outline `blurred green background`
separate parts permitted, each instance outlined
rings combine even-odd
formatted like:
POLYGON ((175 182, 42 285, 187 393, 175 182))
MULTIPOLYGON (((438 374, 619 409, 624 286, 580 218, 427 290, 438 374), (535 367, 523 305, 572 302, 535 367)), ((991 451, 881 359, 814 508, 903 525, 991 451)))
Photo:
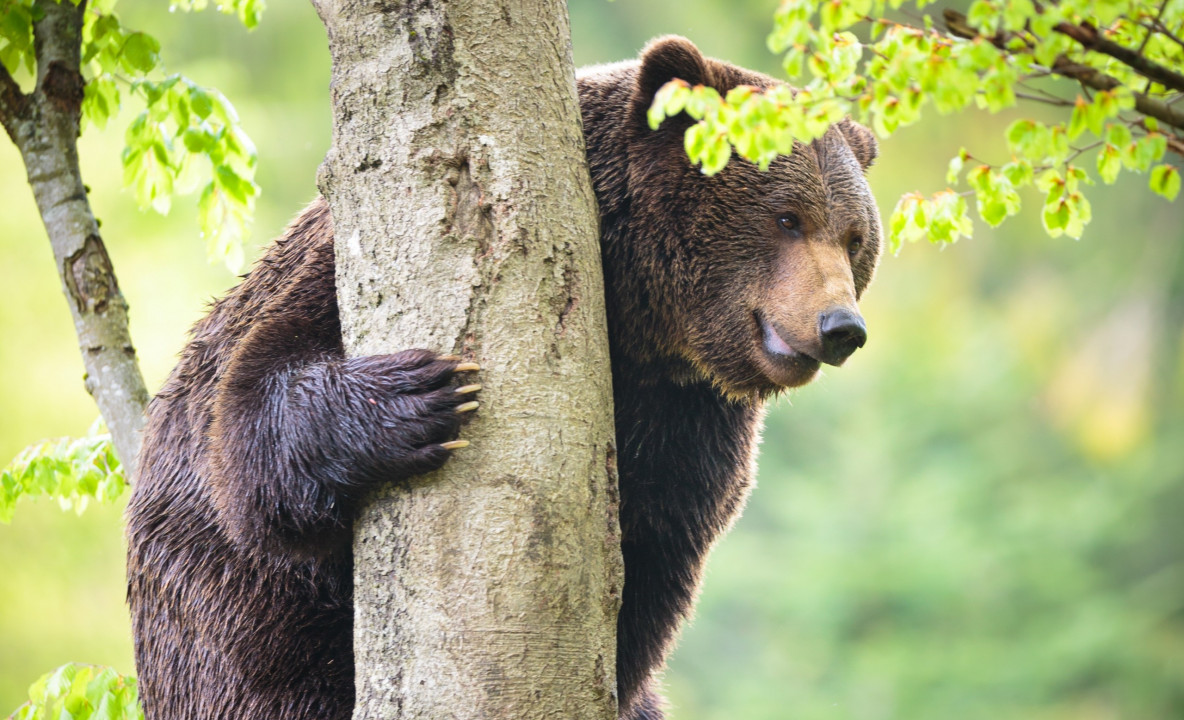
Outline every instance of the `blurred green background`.
MULTIPOLYGON (((1118 185, 1091 189, 1095 219, 1080 242, 1045 237, 1033 206, 994 233, 978 226, 976 238, 949 248, 913 245, 885 261, 863 304, 872 340, 850 363, 775 404, 764 436, 758 487, 742 519, 709 564, 696 621, 684 632, 665 679, 675 720, 1004 718, 1022 720, 1184 719, 1184 201, 1172 206, 1145 190, 1145 177, 1123 176, 1118 185)), ((258 31, 248 34, 231 17, 170 14, 164 2, 121 4, 125 24, 151 31, 162 41, 167 68, 220 89, 234 102, 259 149, 261 196, 253 252, 315 195, 315 171, 329 143, 328 59, 322 27, 306 2, 272 2, 258 31)), ((0 714, 19 705, 31 680, 62 662, 76 660, 132 669, 119 508, 93 507, 78 519, 47 503, 25 502, 0 537, 0 714)), ((97 414, 81 383, 82 367, 46 241, 15 149, 0 138, 0 460, 44 437, 82 434, 97 414)), ((235 282, 223 268, 206 264, 190 200, 179 199, 170 218, 139 212, 119 186, 119 159, 123 121, 82 139, 82 164, 132 316, 132 329, 150 389, 159 387, 205 303, 235 282)), ((577 64, 630 58, 654 34, 684 33, 711 55, 776 74, 778 61, 763 48, 774 0, 570 0, 577 64)), ((942 189, 945 161, 963 145, 987 159, 1003 156, 1001 130, 1012 117, 931 118, 885 142, 871 178, 885 216, 903 191, 942 189)))

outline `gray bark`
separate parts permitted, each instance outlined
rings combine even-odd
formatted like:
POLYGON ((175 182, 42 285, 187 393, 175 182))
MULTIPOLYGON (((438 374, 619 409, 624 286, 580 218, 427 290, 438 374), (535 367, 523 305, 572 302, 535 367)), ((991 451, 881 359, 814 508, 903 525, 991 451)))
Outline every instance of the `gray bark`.
POLYGON ((54 252, 55 261, 74 323, 86 372, 85 386, 96 400, 128 479, 133 477, 148 396, 128 330, 127 305, 120 291, 79 171, 77 144, 84 82, 79 70, 82 20, 87 3, 40 1, 38 5, 44 15, 34 26, 37 74, 35 91, 25 95, 5 70, 0 66, 0 121, 23 157, 26 173, 54 252))
POLYGON ((611 393, 595 200, 585 162, 564 0, 313 0, 328 31, 333 64, 334 141, 319 178, 334 215, 340 309, 347 352, 360 356, 423 346, 477 360, 482 367, 481 411, 461 435, 473 444, 457 452, 441 472, 377 494, 355 529, 355 613, 356 719, 615 719, 615 627, 622 580, 616 498, 611 393))

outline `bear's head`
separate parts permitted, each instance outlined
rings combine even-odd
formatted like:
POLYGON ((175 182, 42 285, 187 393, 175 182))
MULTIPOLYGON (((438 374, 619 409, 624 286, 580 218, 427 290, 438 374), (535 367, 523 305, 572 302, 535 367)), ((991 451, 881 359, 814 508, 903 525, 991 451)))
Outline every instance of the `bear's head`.
POLYGON ((839 365, 866 342, 866 329, 856 303, 872 279, 880 255, 882 230, 878 210, 864 174, 877 155, 876 139, 866 128, 846 119, 810 145, 798 143, 790 155, 776 159, 766 172, 736 155, 717 176, 707 177, 687 159, 683 134, 692 121, 684 114, 669 118, 655 132, 645 117, 656 91, 671 78, 715 88, 722 95, 739 84, 770 88, 777 80, 702 55, 689 40, 671 35, 649 43, 637 62, 600 69, 612 82, 584 82, 585 121, 590 157, 602 212, 610 318, 618 350, 642 362, 665 362, 684 367, 682 374, 710 379, 728 395, 739 398, 764 395, 811 381, 822 363, 839 365), (604 131, 607 114, 598 112, 609 103, 625 113, 611 133, 604 131))

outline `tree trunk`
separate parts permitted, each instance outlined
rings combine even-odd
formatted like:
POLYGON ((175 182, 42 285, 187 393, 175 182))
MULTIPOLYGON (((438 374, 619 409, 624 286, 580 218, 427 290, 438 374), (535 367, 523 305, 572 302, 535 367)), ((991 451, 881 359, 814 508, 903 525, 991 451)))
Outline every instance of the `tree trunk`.
POLYGON ((83 16, 87 3, 41 1, 36 5, 41 17, 34 24, 37 84, 33 93, 24 96, 9 74, 0 66, 0 120, 22 156, 30 185, 53 249, 56 266, 74 323, 86 371, 85 386, 96 401, 128 478, 134 475, 148 395, 130 337, 126 302, 122 296, 83 183, 78 162, 77 146, 84 81, 79 68, 83 16))
POLYGON ((615 628, 621 585, 611 393, 595 202, 584 156, 564 0, 313 0, 328 31, 333 64, 334 141, 319 179, 334 215, 340 311, 346 348, 353 356, 425 347, 474 359, 482 366, 481 410, 461 434, 473 444, 455 454, 443 471, 377 494, 355 529, 355 612, 356 720, 403 718, 615 720, 615 628))

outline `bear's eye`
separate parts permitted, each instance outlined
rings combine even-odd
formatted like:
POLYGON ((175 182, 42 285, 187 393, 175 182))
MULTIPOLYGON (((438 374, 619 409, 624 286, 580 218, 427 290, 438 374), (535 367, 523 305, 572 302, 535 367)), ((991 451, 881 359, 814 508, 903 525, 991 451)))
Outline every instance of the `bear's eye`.
POLYGON ((801 232, 801 222, 797 215, 793 213, 785 213, 777 218, 778 225, 786 232, 793 236, 798 236, 801 232))
POLYGON ((848 243, 847 252, 850 258, 853 259, 858 255, 863 243, 862 237, 857 236, 848 243))

